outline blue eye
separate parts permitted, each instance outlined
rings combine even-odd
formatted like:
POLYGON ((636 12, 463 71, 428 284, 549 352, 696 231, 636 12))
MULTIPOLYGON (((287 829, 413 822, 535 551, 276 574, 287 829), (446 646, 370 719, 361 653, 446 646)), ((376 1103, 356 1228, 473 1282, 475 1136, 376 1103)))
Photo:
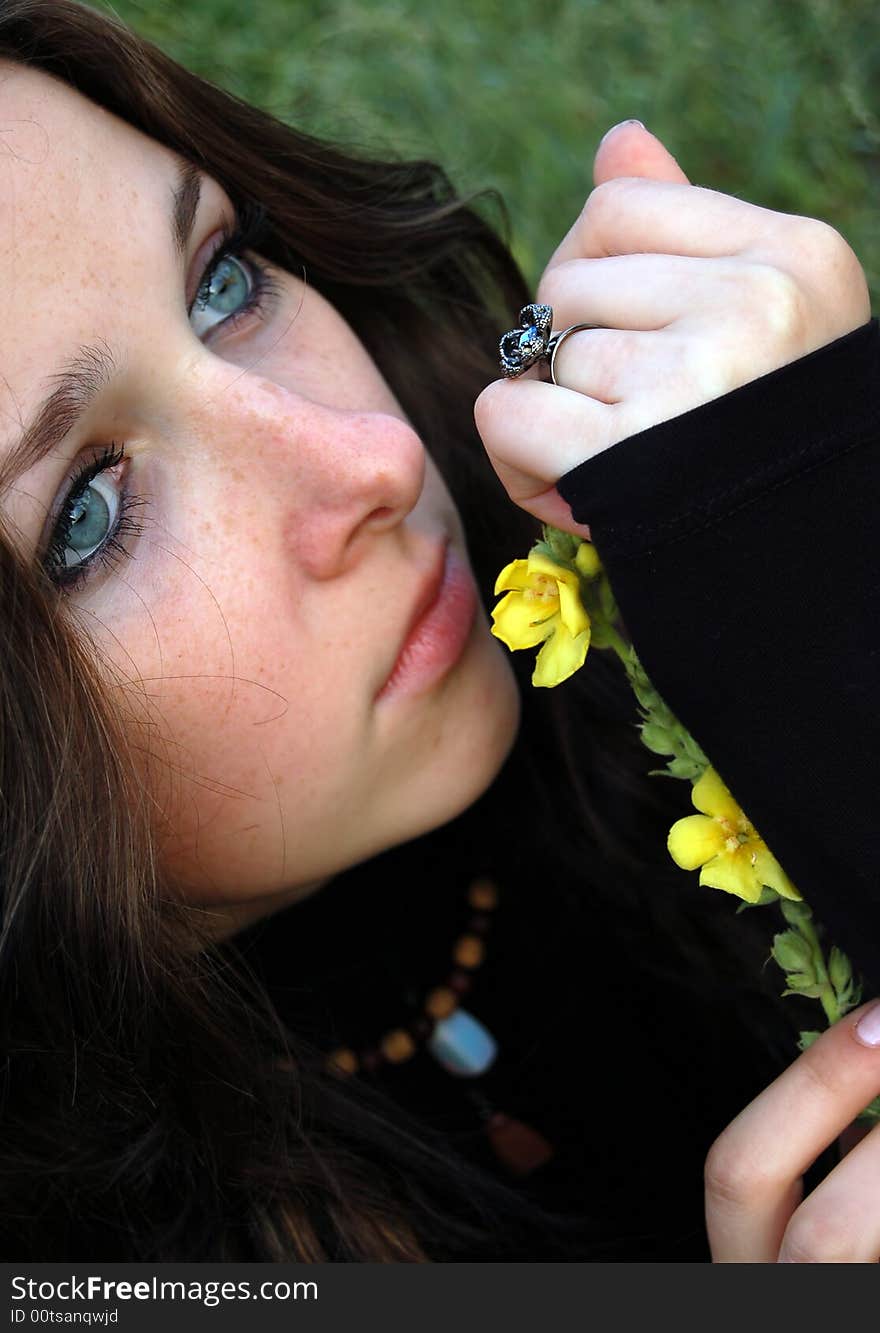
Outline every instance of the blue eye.
POLYGON ((222 229, 218 246, 207 263, 188 313, 194 333, 201 339, 224 326, 234 329, 238 321, 251 317, 256 322, 267 320, 282 294, 282 286, 262 262, 253 257, 253 252, 260 252, 267 235, 266 212, 261 206, 251 201, 238 206, 235 225, 222 229))
POLYGON ((215 258, 204 277, 191 311, 191 318, 195 332, 200 337, 232 316, 243 313, 251 307, 258 284, 249 265, 237 256, 220 252, 215 258))
POLYGON ((124 534, 137 534, 142 526, 131 518, 132 511, 146 502, 142 498, 128 494, 122 487, 122 467, 125 457, 124 448, 110 447, 97 459, 85 466, 74 480, 63 502, 43 560, 44 567, 51 581, 63 591, 84 585, 99 563, 110 567, 123 555, 130 554, 123 540, 124 534))

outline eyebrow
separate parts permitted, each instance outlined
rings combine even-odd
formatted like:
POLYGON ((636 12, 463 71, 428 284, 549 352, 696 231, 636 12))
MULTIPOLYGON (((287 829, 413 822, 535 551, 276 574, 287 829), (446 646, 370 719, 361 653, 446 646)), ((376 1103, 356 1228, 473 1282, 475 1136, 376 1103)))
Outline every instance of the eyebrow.
MULTIPOLYGON (((111 349, 104 342, 91 346, 82 346, 75 357, 57 374, 51 377, 56 386, 38 408, 32 420, 0 465, 0 494, 4 493, 29 470, 56 450, 102 390, 108 386, 116 374, 116 363, 111 349)), ((171 236, 178 256, 183 256, 189 243, 195 222, 201 191, 202 178, 198 168, 188 161, 181 161, 172 195, 170 218, 171 236)))

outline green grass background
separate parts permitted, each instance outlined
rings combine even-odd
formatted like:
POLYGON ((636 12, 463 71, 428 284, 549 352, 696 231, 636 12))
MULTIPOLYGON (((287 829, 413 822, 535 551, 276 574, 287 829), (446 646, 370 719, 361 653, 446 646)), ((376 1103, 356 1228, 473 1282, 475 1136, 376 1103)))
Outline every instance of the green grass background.
POLYGON ((732 0, 715 4, 688 0, 286 0, 91 0, 96 7, 110 9, 189 67, 298 125, 378 154, 429 155, 442 163, 462 191, 496 187, 508 205, 514 251, 532 282, 576 215, 590 186, 592 154, 603 131, 620 119, 638 117, 667 143, 693 181, 775 208, 822 217, 844 233, 865 265, 877 310, 880 291, 880 10, 876 0, 732 0))

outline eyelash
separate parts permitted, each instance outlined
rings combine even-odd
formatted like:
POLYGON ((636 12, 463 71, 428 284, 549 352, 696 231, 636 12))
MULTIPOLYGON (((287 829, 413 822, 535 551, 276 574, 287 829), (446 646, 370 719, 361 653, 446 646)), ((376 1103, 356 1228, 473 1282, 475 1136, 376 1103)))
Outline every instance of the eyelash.
MULTIPOLYGON (((123 489, 119 495, 118 510, 112 529, 94 552, 75 566, 67 566, 64 554, 73 524, 71 511, 94 478, 121 463, 126 457, 124 447, 111 443, 99 457, 84 465, 76 474, 65 497, 43 560, 45 571, 55 587, 66 593, 83 587, 100 566, 110 570, 123 558, 130 558, 131 553, 124 538, 139 534, 144 526, 132 518, 133 511, 147 503, 146 497, 137 496, 123 489)), ((214 327, 218 330, 235 328, 242 319, 252 315, 264 322, 281 289, 280 284, 267 269, 244 254, 257 248, 265 232, 265 212, 257 206, 247 205, 238 212, 234 226, 224 225, 219 244, 200 278, 197 294, 189 313, 194 309, 201 293, 208 290, 216 271, 226 259, 233 258, 245 267, 251 280, 250 292, 242 305, 214 327)))

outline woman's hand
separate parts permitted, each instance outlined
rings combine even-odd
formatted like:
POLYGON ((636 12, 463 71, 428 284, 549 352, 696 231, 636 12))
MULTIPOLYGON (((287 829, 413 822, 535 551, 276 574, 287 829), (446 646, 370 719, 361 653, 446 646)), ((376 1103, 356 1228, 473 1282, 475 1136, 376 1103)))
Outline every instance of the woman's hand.
POLYGON ((706 1162, 706 1216, 714 1262, 877 1262, 880 1257, 880 1124, 865 1134, 813 1192, 802 1202, 802 1176, 813 1161, 846 1130, 858 1113, 880 1093, 880 1002, 875 1001, 841 1020, 825 1033, 729 1125, 713 1146, 706 1162))
POLYGON ((542 520, 587 536, 554 488, 559 476, 619 441, 717 397, 798 358, 864 324, 870 316, 868 290, 861 266, 842 236, 820 221, 770 211, 691 184, 661 143, 635 121, 615 128, 599 146, 594 169, 596 187, 544 272, 535 299, 553 306, 555 332, 580 322, 602 326, 569 336, 554 362, 557 386, 537 379, 534 370, 521 380, 492 382, 476 402, 476 421, 491 460, 513 501, 542 520))

